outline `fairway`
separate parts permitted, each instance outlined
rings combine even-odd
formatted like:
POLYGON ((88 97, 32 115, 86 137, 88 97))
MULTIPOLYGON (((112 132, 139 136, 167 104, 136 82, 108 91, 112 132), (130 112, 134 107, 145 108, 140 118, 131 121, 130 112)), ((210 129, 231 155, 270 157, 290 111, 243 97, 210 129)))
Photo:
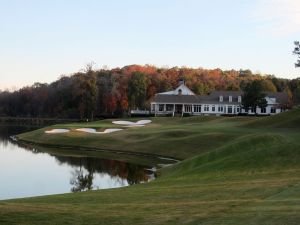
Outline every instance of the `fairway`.
MULTIPOLYGON (((0 224, 134 224, 277 224, 300 224, 300 110, 296 109, 291 111, 274 116, 261 118, 251 117, 199 117, 167 118, 161 117, 151 118, 152 123, 144 127, 134 127, 103 135, 80 132, 75 130, 84 127, 98 130, 123 127, 106 120, 89 123, 80 123, 57 125, 22 134, 17 137, 22 141, 49 146, 82 147, 82 151, 89 149, 121 150, 125 152, 168 157, 181 160, 174 165, 158 170, 159 178, 149 183, 135 185, 124 188, 21 199, 0 202, 0 224), (70 132, 58 134, 45 134, 46 129, 69 129, 70 132)), ((131 159, 138 161, 138 156, 131 159)))

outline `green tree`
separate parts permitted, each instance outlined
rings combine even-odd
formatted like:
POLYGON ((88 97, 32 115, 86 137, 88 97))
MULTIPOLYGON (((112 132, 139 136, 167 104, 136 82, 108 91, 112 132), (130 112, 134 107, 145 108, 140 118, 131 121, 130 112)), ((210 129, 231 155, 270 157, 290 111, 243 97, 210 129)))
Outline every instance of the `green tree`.
POLYGON ((293 95, 294 99, 294 103, 299 104, 300 104, 300 85, 294 90, 293 95))
POLYGON ((77 74, 77 94, 79 98, 79 102, 78 107, 80 114, 81 119, 85 118, 89 118, 93 120, 95 110, 96 110, 98 91, 96 72, 92 69, 92 65, 88 64, 90 65, 87 65, 85 73, 81 73, 77 74))
POLYGON ((147 82, 145 74, 140 72, 134 72, 129 80, 128 85, 128 96, 129 102, 131 107, 144 107, 144 106, 146 99, 147 82))
POLYGON ((299 41, 295 41, 294 44, 295 45, 293 53, 298 57, 296 64, 295 62, 295 67, 300 67, 300 43, 299 41))
POLYGON ((258 80, 254 80, 253 82, 247 84, 244 90, 244 93, 242 97, 242 104, 244 109, 247 110, 250 108, 254 109, 256 115, 257 112, 256 109, 257 107, 264 108, 267 106, 267 102, 265 98, 267 96, 266 95, 263 91, 263 89, 262 82, 258 80))

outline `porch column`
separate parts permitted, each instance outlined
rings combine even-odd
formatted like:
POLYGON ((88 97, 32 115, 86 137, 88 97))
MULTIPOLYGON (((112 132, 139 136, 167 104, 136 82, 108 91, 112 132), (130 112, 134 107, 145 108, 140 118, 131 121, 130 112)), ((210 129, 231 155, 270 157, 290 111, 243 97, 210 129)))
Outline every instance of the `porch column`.
POLYGON ((175 104, 173 104, 173 118, 175 114, 175 104))

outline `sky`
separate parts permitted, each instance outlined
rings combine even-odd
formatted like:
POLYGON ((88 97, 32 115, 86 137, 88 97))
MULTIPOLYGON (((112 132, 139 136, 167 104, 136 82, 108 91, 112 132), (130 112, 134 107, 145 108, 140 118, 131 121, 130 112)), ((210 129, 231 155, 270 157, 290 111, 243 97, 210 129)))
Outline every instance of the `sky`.
POLYGON ((57 80, 62 74, 67 75, 79 71, 91 62, 95 62, 96 70, 105 67, 111 68, 134 64, 149 64, 157 66, 184 66, 197 68, 250 69, 254 72, 265 74, 273 74, 278 77, 293 79, 300 76, 300 69, 295 68, 296 57, 292 53, 294 40, 300 40, 300 0, 153 0, 42 0, 0 0, 0 89, 13 89, 39 82, 51 82, 57 80))

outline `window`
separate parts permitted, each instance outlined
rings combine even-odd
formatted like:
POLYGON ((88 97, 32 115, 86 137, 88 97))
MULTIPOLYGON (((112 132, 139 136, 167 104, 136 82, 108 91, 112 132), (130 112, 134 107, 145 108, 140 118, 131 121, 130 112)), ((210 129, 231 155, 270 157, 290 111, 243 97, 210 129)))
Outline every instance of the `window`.
POLYGON ((276 113, 276 110, 273 106, 271 109, 271 113, 276 113))
POLYGON ((182 90, 180 88, 178 91, 178 95, 182 95, 182 90))
POLYGON ((201 105, 194 105, 194 112, 201 112, 201 105))
POLYGON ((232 102, 232 96, 229 96, 229 102, 232 102))
POLYGON ((228 106, 228 113, 231 114, 232 114, 232 106, 228 106))
POLYGON ((240 107, 238 107, 236 109, 238 114, 239 112, 240 114, 240 107))
POLYGON ((164 105, 163 104, 159 104, 159 111, 164 111, 164 105))
POLYGON ((223 96, 219 96, 219 101, 222 102, 223 102, 223 96))
POLYGON ((215 105, 212 106, 212 110, 214 113, 215 109, 215 105))
POLYGON ((261 108, 261 113, 266 113, 266 108, 264 107, 265 108, 261 108))
POLYGON ((241 103, 242 101, 242 100, 241 96, 238 96, 238 102, 241 103))
POLYGON ((223 112, 223 106, 218 106, 218 112, 223 112))
POLYGON ((173 111, 173 105, 171 104, 167 104, 166 107, 166 111, 173 111))
POLYGON ((209 111, 209 105, 204 105, 204 111, 209 111))
POLYGON ((157 105, 153 104, 151 106, 151 111, 155 111, 155 106, 157 105))
POLYGON ((192 112, 192 106, 190 105, 185 105, 185 112, 192 112))

